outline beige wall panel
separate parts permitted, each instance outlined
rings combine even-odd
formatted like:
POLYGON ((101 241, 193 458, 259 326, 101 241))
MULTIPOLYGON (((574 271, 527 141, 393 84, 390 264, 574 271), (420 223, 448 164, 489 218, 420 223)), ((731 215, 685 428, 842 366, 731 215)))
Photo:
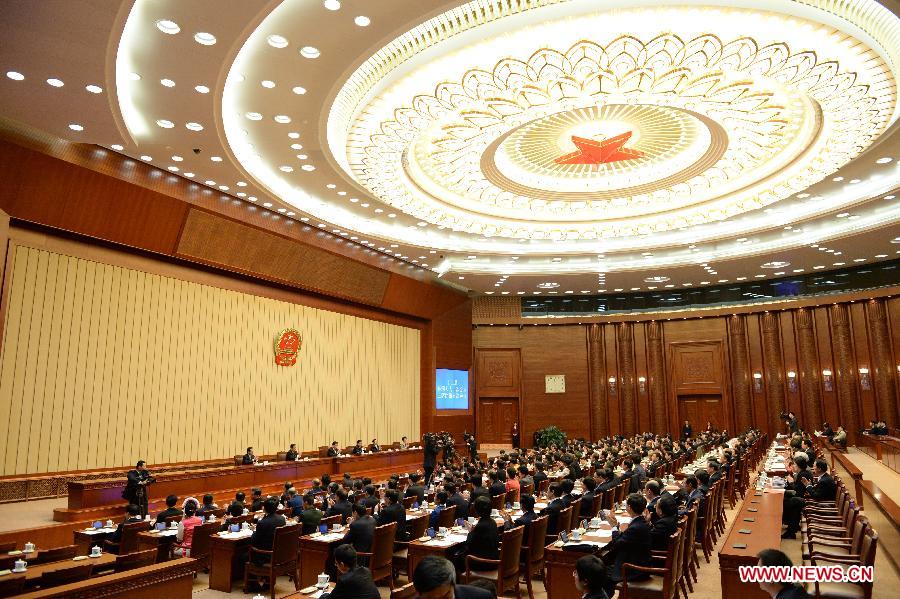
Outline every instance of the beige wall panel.
POLYGON ((377 437, 382 442, 419 437, 420 347, 418 330, 231 291, 19 245, 11 248, 9 303, 0 358, 0 408, 10 419, 0 425, 6 441, 0 442, 0 475, 120 466, 143 458, 155 463, 209 459, 240 453, 250 444, 262 455, 284 450, 291 441, 308 451, 336 439, 342 446, 377 437), (303 335, 301 354, 295 367, 277 367, 273 359, 274 334, 287 327, 297 328, 303 335))

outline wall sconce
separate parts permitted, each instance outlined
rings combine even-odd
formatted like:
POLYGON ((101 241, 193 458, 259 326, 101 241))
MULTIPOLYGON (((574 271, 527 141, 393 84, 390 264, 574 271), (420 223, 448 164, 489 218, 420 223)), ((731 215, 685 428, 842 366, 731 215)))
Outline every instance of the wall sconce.
POLYGON ((789 392, 793 393, 797 393, 797 375, 795 371, 787 371, 788 386, 789 392))
POLYGON ((866 391, 871 390, 871 381, 868 368, 859 368, 860 382, 861 388, 866 391))
POLYGON ((762 393, 762 374, 759 372, 754 372, 752 376, 753 376, 753 388, 756 393, 762 393))
POLYGON ((641 377, 638 377, 639 388, 639 392, 640 394, 644 394, 646 390, 646 378, 643 376, 639 376, 641 377))
POLYGON ((833 384, 832 371, 827 369, 822 371, 824 387, 826 391, 833 391, 833 384))
POLYGON ((616 378, 612 376, 608 378, 608 382, 609 394, 611 395, 615 395, 616 393, 616 378))

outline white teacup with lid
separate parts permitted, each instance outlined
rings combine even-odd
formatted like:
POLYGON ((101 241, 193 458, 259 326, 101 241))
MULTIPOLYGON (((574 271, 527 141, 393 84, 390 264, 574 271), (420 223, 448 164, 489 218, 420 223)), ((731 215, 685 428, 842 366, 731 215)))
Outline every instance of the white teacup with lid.
POLYGON ((27 561, 20 559, 14 562, 14 566, 12 571, 17 573, 26 571, 27 565, 27 561))
POLYGON ((99 557, 101 555, 102 551, 101 547, 97 545, 96 545, 91 548, 91 556, 95 557, 99 557))
POLYGON ((26 553, 30 553, 34 552, 36 548, 34 543, 30 542, 25 542, 23 552, 26 553))

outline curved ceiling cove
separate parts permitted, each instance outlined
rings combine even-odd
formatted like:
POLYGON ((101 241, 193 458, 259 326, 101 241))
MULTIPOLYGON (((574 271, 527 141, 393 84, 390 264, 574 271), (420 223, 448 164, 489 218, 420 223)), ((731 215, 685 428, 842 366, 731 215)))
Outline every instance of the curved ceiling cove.
MULTIPOLYGON (((194 27, 176 2, 167 17, 145 0, 137 0, 125 25, 116 66, 119 109, 134 144, 159 143, 159 135, 189 135, 192 123, 205 138, 218 137, 217 157, 245 187, 236 195, 247 200, 252 188, 269 209, 486 293, 590 293, 703 285, 845 266, 847 260, 894 258, 893 252, 841 259, 843 239, 897 238, 900 204, 892 200, 900 179, 896 161, 900 19, 876 0, 643 0, 423 0, 419 17, 402 1, 324 3, 305 0, 257 3, 231 37, 216 26, 216 14, 194 27), (211 97, 211 109, 184 119, 158 113, 157 95, 142 93, 134 64, 149 22, 164 39, 191 35, 203 52, 218 52, 218 75, 197 82, 153 75, 173 100, 183 93, 211 97), (759 265, 783 262, 794 266, 778 273, 759 265)), ((221 177, 204 181, 222 190, 221 177)))

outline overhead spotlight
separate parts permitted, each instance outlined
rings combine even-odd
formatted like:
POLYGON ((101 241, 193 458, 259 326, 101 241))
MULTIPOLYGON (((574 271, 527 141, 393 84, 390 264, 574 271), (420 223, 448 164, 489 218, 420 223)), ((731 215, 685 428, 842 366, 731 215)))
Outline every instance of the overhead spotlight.
POLYGON ((157 28, 162 32, 167 34, 172 35, 179 33, 181 29, 178 24, 173 21, 169 20, 157 20, 156 23, 157 28))
POLYGON ((323 6, 327 9, 332 11, 336 11, 341 8, 341 4, 339 0, 323 0, 323 6))
POLYGON ((94 94, 98 94, 102 93, 103 89, 100 86, 92 84, 90 84, 85 87, 86 91, 87 91, 94 94))
POLYGON ((217 40, 215 36, 210 33, 206 32, 199 32, 194 35, 194 40, 198 43, 202 45, 210 46, 215 44, 217 40))
POLYGON ((371 21, 368 17, 360 15, 360 16, 355 17, 354 22, 357 26, 364 27, 370 25, 371 21))

